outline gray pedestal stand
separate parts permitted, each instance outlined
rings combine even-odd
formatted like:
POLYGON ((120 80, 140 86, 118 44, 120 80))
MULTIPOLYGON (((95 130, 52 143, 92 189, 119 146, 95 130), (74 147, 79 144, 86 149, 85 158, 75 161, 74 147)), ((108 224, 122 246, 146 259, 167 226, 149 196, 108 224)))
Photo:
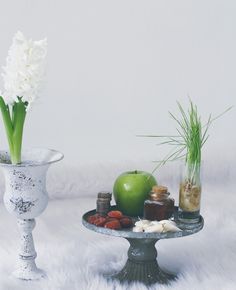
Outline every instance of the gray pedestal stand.
POLYGON ((163 239, 174 238, 186 236, 196 233, 202 229, 205 221, 200 216, 199 222, 192 225, 187 225, 176 222, 178 226, 183 231, 179 232, 157 233, 137 233, 132 231, 132 229, 113 230, 101 227, 98 227, 87 222, 88 217, 96 213, 96 210, 85 213, 82 220, 84 226, 91 230, 104 234, 125 238, 130 244, 128 252, 128 259, 124 267, 121 271, 110 276, 105 276, 110 279, 116 279, 123 283, 137 282, 141 282, 147 285, 158 283, 161 284, 169 284, 172 280, 178 279, 176 275, 161 270, 157 261, 157 251, 155 245, 158 240, 163 239))
POLYGON ((155 239, 128 239, 130 246, 128 252, 128 259, 123 269, 118 273, 111 276, 110 278, 116 279, 122 282, 131 282, 135 281, 144 283, 146 285, 150 285, 156 283, 167 284, 178 277, 173 274, 168 273, 161 270, 156 259, 157 257, 157 251, 155 247, 155 243, 159 240, 155 239))

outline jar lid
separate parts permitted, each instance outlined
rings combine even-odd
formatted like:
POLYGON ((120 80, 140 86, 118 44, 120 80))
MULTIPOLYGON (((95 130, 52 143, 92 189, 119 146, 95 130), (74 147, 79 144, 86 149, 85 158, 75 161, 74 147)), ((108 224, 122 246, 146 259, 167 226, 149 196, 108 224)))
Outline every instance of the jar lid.
POLYGON ((161 186, 156 185, 152 187, 152 192, 155 193, 164 194, 168 193, 168 188, 165 186, 163 186, 159 185, 161 186))
POLYGON ((98 198, 107 198, 111 199, 112 198, 112 194, 109 192, 103 191, 98 193, 98 198))
POLYGON ((158 200, 156 201, 160 200, 159 201, 166 199, 169 196, 168 189, 167 187, 163 186, 153 186, 153 187, 149 195, 152 200, 158 200))

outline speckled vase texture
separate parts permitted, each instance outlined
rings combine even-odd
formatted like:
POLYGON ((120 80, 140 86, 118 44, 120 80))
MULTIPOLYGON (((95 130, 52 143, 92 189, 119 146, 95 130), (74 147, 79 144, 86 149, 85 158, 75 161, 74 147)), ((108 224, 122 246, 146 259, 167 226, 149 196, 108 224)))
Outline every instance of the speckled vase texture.
POLYGON ((0 151, 0 166, 3 170, 5 181, 4 204, 9 213, 16 217, 21 239, 20 244, 20 249, 17 270, 13 272, 14 276, 21 279, 28 280, 34 280, 39 279, 45 276, 45 274, 42 270, 38 269, 35 263, 35 259, 37 255, 34 246, 32 232, 35 226, 35 218, 43 212, 47 206, 48 202, 48 194, 46 188, 46 179, 47 171, 50 165, 51 164, 60 160, 64 157, 62 154, 54 150, 48 149, 35 148, 22 153, 22 163, 17 165, 11 165, 8 152, 4 151, 0 151))

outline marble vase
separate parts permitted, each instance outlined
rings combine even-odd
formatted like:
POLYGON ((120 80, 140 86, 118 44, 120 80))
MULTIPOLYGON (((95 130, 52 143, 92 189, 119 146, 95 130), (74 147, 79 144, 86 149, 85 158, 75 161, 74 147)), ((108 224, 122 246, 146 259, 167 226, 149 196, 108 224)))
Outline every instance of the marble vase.
POLYGON ((17 268, 13 273, 16 278, 27 280, 36 280, 45 276, 45 272, 37 268, 35 261, 37 254, 35 250, 32 232, 36 224, 34 219, 44 211, 48 203, 48 194, 46 188, 46 177, 49 166, 63 158, 63 154, 57 151, 49 149, 36 148, 22 152, 22 160, 21 164, 13 165, 10 161, 9 153, 5 151, 0 151, 0 166, 3 171, 5 179, 5 183, 4 204, 9 213, 16 217, 18 226, 20 233, 20 243, 19 256, 17 268))

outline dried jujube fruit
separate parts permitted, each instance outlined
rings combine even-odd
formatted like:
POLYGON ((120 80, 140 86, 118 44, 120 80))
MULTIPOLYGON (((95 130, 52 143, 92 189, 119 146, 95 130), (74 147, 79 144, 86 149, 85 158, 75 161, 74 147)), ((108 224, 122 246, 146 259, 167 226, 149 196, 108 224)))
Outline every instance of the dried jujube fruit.
POLYGON ((133 223, 131 219, 127 217, 124 217, 119 220, 122 227, 124 228, 128 228, 133 226, 133 223))
POLYGON ((112 229, 116 230, 121 229, 121 225, 119 221, 120 220, 115 220, 107 222, 106 222, 104 226, 106 228, 112 229))
POLYGON ((88 222, 92 224, 93 224, 96 219, 100 217, 100 215, 98 214, 93 215, 88 217, 88 222))
POLYGON ((108 217, 106 217, 106 222, 114 221, 115 219, 115 221, 119 219, 108 217))
POLYGON ((104 227, 106 228, 118 230, 119 229, 132 227, 133 225, 132 219, 128 217, 123 215, 123 213, 117 210, 112 211, 108 212, 107 216, 103 216, 97 213, 93 215, 88 217, 87 221, 92 224, 99 227, 104 227))
POLYGON ((123 216, 122 212, 121 212, 117 210, 113 211, 108 212, 108 214, 107 215, 112 218, 121 219, 123 216))
POLYGON ((104 217, 98 217, 98 218, 94 220, 93 224, 100 227, 104 226, 104 225, 106 222, 106 218, 104 217))

